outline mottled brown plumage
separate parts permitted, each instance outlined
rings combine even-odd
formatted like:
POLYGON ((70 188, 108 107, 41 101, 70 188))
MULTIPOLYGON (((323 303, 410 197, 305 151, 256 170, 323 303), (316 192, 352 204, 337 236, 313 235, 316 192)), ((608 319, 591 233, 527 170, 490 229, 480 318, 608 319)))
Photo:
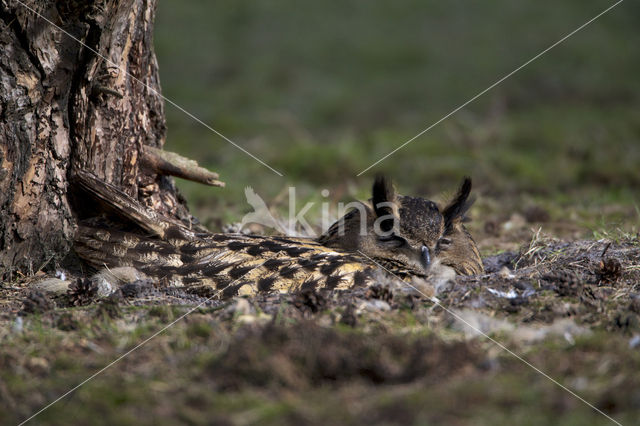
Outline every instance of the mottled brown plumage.
POLYGON ((418 261, 426 248, 430 264, 438 263, 453 268, 458 274, 467 275, 483 273, 483 265, 475 242, 462 223, 473 202, 469 197, 471 188, 471 180, 466 177, 451 202, 441 210, 435 202, 421 198, 396 195, 390 183, 383 178, 378 178, 374 186, 373 198, 367 203, 361 203, 361 210, 366 213, 362 216, 357 208, 349 212, 330 227, 328 231, 317 240, 325 246, 342 249, 347 251, 365 253, 380 260, 383 265, 385 261, 401 261, 407 268, 418 263, 417 270, 421 269, 418 261), (390 237, 380 238, 374 231, 374 223, 381 214, 394 216, 396 223, 390 228, 381 221, 380 227, 391 231, 390 237), (392 204, 382 209, 374 207, 382 203, 392 204), (362 221, 363 216, 366 217, 364 227, 362 221), (363 235, 362 229, 368 229, 363 235))
POLYGON ((457 193, 453 199, 443 210, 444 229, 442 235, 439 239, 435 249, 435 255, 442 264, 453 268, 459 275, 470 275, 479 274, 484 272, 483 264, 476 244, 471 235, 463 224, 466 214, 473 203, 473 200, 469 198, 472 184, 470 178, 465 178, 462 183, 457 193))
POLYGON ((358 285, 365 285, 375 272, 371 263, 347 253, 329 249, 310 239, 283 237, 250 236, 238 234, 195 234, 193 238, 187 239, 180 237, 165 240, 114 230, 105 230, 81 224, 76 241, 76 252, 94 266, 132 266, 171 285, 188 287, 199 294, 210 296, 218 294, 223 297, 269 291, 289 292, 301 289, 321 287, 342 289, 358 285))
POLYGON ((475 245, 460 221, 467 207, 468 192, 461 194, 441 213, 435 203, 419 198, 397 196, 389 182, 379 177, 374 185, 372 204, 364 204, 364 234, 358 233, 361 222, 360 216, 351 212, 344 216, 345 233, 341 233, 336 222, 318 241, 306 238, 253 236, 238 234, 195 233, 185 226, 157 215, 113 187, 83 172, 78 176, 81 186, 127 224, 123 228, 94 219, 81 222, 77 232, 75 248, 80 257, 96 267, 132 266, 170 285, 183 286, 203 295, 224 297, 270 291, 287 292, 317 288, 342 289, 370 285, 380 273, 406 280, 428 276, 432 263, 438 261, 466 274, 479 272, 483 269, 475 245), (140 229, 132 232, 131 224, 140 229))

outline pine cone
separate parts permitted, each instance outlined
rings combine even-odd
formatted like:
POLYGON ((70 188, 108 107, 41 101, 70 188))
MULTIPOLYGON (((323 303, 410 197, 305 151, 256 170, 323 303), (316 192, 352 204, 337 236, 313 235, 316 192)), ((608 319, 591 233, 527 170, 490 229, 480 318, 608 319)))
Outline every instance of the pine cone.
POLYGON ((71 284, 67 293, 69 300, 70 306, 82 306, 90 304, 96 300, 98 292, 98 285, 88 279, 78 278, 76 282, 71 284))
POLYGON ((618 259, 609 257, 605 257, 606 254, 611 245, 611 241, 605 247, 601 255, 601 260, 596 271, 596 277, 597 275, 599 285, 615 284, 622 275, 622 265, 618 259))
POLYGON ((598 269, 596 272, 599 282, 599 284, 615 284, 622 275, 622 268, 621 264, 618 259, 612 258, 603 258, 600 262, 598 269))

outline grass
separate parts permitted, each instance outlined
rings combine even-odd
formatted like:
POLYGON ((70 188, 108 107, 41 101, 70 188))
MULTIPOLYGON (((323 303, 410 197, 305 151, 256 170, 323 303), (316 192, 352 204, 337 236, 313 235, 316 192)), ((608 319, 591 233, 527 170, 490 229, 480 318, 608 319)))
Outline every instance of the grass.
MULTIPOLYGON (((392 311, 374 320, 393 332, 367 331, 369 321, 364 317, 356 329, 335 327, 324 331, 299 320, 269 331, 236 323, 211 314, 193 314, 37 417, 42 424, 62 424, 67 422, 169 424, 176 421, 199 424, 214 421, 248 424, 340 423, 345 424, 388 421, 410 423, 445 421, 463 424, 540 424, 606 424, 607 420, 509 355, 494 351, 489 343, 482 340, 460 341, 460 333, 445 328, 442 341, 437 327, 425 334, 424 319, 408 311, 392 311), (428 341, 436 345, 421 356, 443 358, 408 381, 371 386, 365 375, 328 380, 314 376, 312 353, 294 344, 302 328, 320 340, 330 336, 332 341, 352 341, 351 350, 364 350, 355 361, 366 365, 404 366, 403 352, 428 341), (398 353, 388 338, 395 334, 407 347, 398 353), (421 324, 421 331, 405 333, 396 331, 421 324), (278 336, 288 336, 280 345, 278 336)), ((63 332, 50 325, 51 313, 28 317, 22 333, 4 338, 1 362, 5 367, 0 375, 3 393, 13 396, 0 411, 3 422, 17 422, 72 387, 163 325, 156 312, 124 309, 124 318, 137 317, 134 328, 126 331, 116 324, 119 320, 92 319, 91 309, 83 308, 69 311, 83 323, 77 331, 63 332)), ((629 350, 625 336, 601 332, 578 338, 573 346, 562 340, 548 340, 540 345, 515 349, 540 369, 561 380, 602 409, 614 410, 616 419, 624 423, 633 420, 638 376, 633 368, 640 360, 637 351, 629 350)), ((499 336, 502 342, 509 341, 509 335, 499 336)))
MULTIPOLYGON (((299 203, 346 202, 367 197, 374 172, 388 173, 403 193, 445 199, 465 174, 473 177, 477 198, 469 226, 484 255, 523 250, 526 261, 547 267, 572 255, 553 245, 556 239, 607 239, 623 245, 638 245, 640 165, 640 105, 638 3, 626 2, 358 178, 358 173, 611 4, 603 0, 554 2, 496 1, 491 3, 418 1, 382 2, 338 1, 314 2, 236 0, 217 2, 159 2, 155 40, 164 94, 283 173, 282 178, 167 105, 167 147, 221 173, 225 190, 177 181, 194 213, 214 232, 249 211, 243 189, 250 185, 282 216, 288 215, 287 187, 295 185, 299 203), (526 218, 530 206, 547 213, 545 222, 526 218)), ((424 302, 360 316, 355 329, 339 322, 347 305, 328 308, 308 319, 283 302, 270 313, 259 307, 249 315, 228 313, 230 304, 199 309, 35 419, 40 424, 287 424, 436 423, 475 424, 611 424, 604 417, 484 340, 467 339, 444 312, 424 302), (371 381, 415 365, 424 366, 401 380, 371 381)), ((0 313, 0 424, 20 422, 187 311, 186 306, 121 306, 113 317, 105 307, 60 308, 25 318, 19 332, 14 311, 0 313)), ((559 337, 530 345, 519 343, 503 330, 496 336, 532 363, 626 425, 638 421, 639 351, 628 344, 639 331, 637 323, 618 325, 617 315, 635 315, 631 296, 637 284, 638 264, 623 258, 626 283, 613 289, 622 295, 601 304, 572 295, 561 298, 552 290, 541 288, 530 305, 522 306, 491 298, 481 284, 451 296, 450 304, 474 300, 487 315, 537 326, 561 316, 585 322, 592 334, 575 336, 574 345, 559 337)), ((317 226, 321 212, 315 207, 306 218, 317 226)), ((592 299, 611 289, 593 285, 592 299)), ((539 276, 518 279, 540 288, 539 276)))
MULTIPOLYGON (((357 174, 498 79, 609 5, 602 1, 574 1, 548 7, 527 2, 499 1, 482 7, 458 1, 445 5, 435 2, 403 1, 394 6, 380 4, 364 6, 355 1, 325 3, 295 8, 289 0, 280 0, 265 7, 244 1, 214 4, 160 5, 155 36, 164 93, 284 174, 283 179, 174 109, 167 107, 168 128, 167 149, 178 151, 219 172, 228 185, 224 191, 178 182, 198 217, 215 230, 250 210, 243 197, 244 186, 251 186, 268 202, 292 184, 310 199, 322 188, 329 188, 341 202, 364 196, 375 171, 390 174, 404 193, 435 196, 453 188, 464 174, 473 176, 479 192, 517 205, 533 196, 564 207, 577 205, 599 210, 613 202, 629 210, 637 202, 640 120, 640 87, 635 75, 640 56, 634 47, 640 41, 631 16, 636 4, 623 4, 395 154, 359 178, 357 174)), ((623 221, 626 227, 634 218, 623 221)))

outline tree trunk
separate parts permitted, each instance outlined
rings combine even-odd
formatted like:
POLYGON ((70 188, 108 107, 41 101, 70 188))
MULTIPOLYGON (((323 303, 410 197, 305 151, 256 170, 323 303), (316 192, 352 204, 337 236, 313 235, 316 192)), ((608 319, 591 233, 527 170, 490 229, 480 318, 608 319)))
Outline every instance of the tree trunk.
POLYGON ((86 170, 162 214, 182 220, 191 219, 171 180, 143 164, 154 164, 143 159, 144 151, 156 151, 164 144, 166 129, 152 34, 156 0, 92 0, 88 1, 0 0, 0 243, 0 267, 4 274, 13 271, 31 272, 46 265, 55 266, 71 249, 76 220, 84 200, 74 196, 70 180, 74 170, 86 170))

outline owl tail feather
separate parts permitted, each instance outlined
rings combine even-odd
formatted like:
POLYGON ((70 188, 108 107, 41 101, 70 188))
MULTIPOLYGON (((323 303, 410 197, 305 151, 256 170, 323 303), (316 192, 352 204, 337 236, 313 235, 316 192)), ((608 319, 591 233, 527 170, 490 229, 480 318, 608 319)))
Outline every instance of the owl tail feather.
POLYGON ((194 234, 181 222, 164 216, 146 207, 114 186, 99 179, 90 173, 82 170, 74 172, 73 183, 82 191, 99 203, 107 211, 115 215, 125 223, 134 224, 151 235, 161 238, 169 238, 177 233, 188 239, 193 238, 194 234))
POLYGON ((93 218, 80 221, 74 239, 74 247, 78 255, 94 267, 134 266, 146 272, 164 266, 168 267, 179 263, 179 246, 183 243, 194 239, 195 233, 179 222, 161 215, 147 208, 112 185, 102 181, 86 171, 75 171, 73 181, 78 188, 100 204, 105 211, 117 218, 115 223, 102 218, 93 218), (138 232, 131 230, 136 228, 138 232))

